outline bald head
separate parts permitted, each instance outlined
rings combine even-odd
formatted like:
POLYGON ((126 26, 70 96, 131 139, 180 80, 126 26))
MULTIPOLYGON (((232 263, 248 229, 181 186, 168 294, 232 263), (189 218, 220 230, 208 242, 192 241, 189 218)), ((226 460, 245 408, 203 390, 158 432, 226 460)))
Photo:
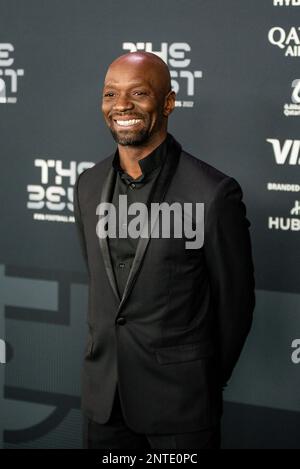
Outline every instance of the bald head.
POLYGON ((134 52, 130 53, 127 53, 120 56, 113 61, 109 67, 105 79, 106 83, 112 73, 117 70, 126 70, 126 68, 135 69, 137 73, 139 73, 149 80, 157 92, 157 93, 165 95, 171 90, 171 79, 169 69, 166 63, 159 57, 156 54, 148 52, 134 52))

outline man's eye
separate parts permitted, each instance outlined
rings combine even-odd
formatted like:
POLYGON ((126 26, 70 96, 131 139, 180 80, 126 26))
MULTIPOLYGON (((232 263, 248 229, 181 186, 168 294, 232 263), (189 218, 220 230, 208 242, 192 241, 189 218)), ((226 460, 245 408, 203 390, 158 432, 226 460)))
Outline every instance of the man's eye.
POLYGON ((141 95, 146 95, 146 93, 142 91, 136 91, 132 94, 141 95))
POLYGON ((114 96, 114 93, 112 92, 107 92, 109 93, 105 93, 104 96, 105 97, 110 97, 114 96))

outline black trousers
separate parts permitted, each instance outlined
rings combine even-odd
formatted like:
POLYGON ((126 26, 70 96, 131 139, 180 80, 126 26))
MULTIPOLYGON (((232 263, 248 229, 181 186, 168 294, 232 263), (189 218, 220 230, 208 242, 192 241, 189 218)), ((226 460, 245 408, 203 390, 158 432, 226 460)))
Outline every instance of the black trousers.
POLYGON ((143 450, 154 449, 220 449, 220 425, 214 428, 201 431, 178 434, 140 434, 133 431, 126 426, 122 413, 118 390, 117 389, 110 418, 106 424, 100 424, 84 416, 83 425, 83 449, 139 449, 143 450))

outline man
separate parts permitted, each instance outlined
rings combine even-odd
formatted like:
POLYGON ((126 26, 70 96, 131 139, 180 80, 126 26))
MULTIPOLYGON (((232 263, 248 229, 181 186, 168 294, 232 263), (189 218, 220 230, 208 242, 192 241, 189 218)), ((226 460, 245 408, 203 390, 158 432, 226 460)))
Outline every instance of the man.
MULTIPOLYGON (((235 180, 186 152, 167 130, 168 117, 175 107, 175 94, 172 90, 169 70, 165 63, 153 53, 138 52, 121 55, 108 68, 104 83, 102 109, 105 120, 117 144, 115 153, 78 176, 74 193, 75 217, 89 276, 88 338, 83 368, 82 406, 84 414, 84 448, 220 448, 220 419, 222 412, 222 391, 232 373, 250 328, 255 300, 252 258, 247 219, 240 186, 235 180), (197 249, 187 249, 184 238, 119 236, 101 236, 98 224, 101 204, 111 203, 120 215, 120 196, 126 196, 128 205, 140 202, 150 208, 150 203, 200 203, 204 204, 204 243, 197 249)), ((118 228, 126 230, 124 212, 118 222, 118 228)))

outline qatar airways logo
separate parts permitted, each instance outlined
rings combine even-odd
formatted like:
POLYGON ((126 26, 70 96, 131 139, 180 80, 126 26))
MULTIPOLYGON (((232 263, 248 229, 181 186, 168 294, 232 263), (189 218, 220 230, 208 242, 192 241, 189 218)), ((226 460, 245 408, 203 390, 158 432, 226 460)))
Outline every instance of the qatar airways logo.
POLYGON ((270 29, 268 35, 268 39, 271 44, 283 50, 286 57, 300 57, 300 27, 292 27, 287 31, 281 27, 277 26, 270 29))
POLYGON ((181 107, 190 108, 194 107, 194 99, 196 89, 199 81, 203 76, 202 70, 190 70, 191 60, 189 56, 192 50, 190 45, 185 42, 176 42, 172 43, 162 42, 158 49, 153 48, 153 42, 124 42, 122 45, 123 50, 131 52, 142 51, 150 52, 155 54, 158 56, 169 66, 171 78, 171 85, 178 98, 175 103, 176 107, 181 107))
POLYGON ((266 140, 272 147, 276 163, 276 164, 281 165, 292 165, 292 166, 300 164, 300 140, 296 140, 288 139, 281 144, 279 139, 266 138, 266 140))
POLYGON ((292 95, 291 99, 294 104, 299 104, 300 106, 300 79, 294 79, 292 83, 292 89, 293 87, 292 95))
POLYGON ((185 249, 199 249, 203 246, 204 240, 204 203, 186 203, 174 202, 170 204, 166 202, 157 203, 153 201, 150 205, 150 213, 147 205, 141 202, 135 202, 127 205, 127 195, 119 195, 118 206, 108 202, 102 202, 97 206, 96 213, 100 218, 96 226, 97 236, 101 239, 108 238, 130 238, 134 239, 141 238, 165 238, 170 239, 171 237, 189 239, 194 241, 185 241, 185 249))
POLYGON ((22 77, 24 74, 24 69, 16 69, 12 66, 14 63, 14 58, 11 56, 14 51, 14 46, 10 43, 0 43, 0 104, 13 104, 17 103, 17 93, 18 89, 19 77, 22 77))
POLYGON ((273 5, 276 6, 300 6, 300 0, 273 0, 273 5))
POLYGON ((284 104, 284 107, 283 112, 286 117, 291 117, 300 116, 300 79, 294 79, 291 84, 292 90, 291 99, 291 103, 288 103, 284 104))
POLYGON ((28 195, 27 208, 33 211, 33 219, 40 221, 65 222, 74 222, 73 208, 73 187, 76 181, 77 176, 86 169, 92 167, 94 163, 85 161, 78 163, 75 161, 70 161, 68 165, 65 165, 62 160, 44 159, 34 159, 34 163, 38 180, 38 184, 31 184, 27 185, 27 191, 28 195))

